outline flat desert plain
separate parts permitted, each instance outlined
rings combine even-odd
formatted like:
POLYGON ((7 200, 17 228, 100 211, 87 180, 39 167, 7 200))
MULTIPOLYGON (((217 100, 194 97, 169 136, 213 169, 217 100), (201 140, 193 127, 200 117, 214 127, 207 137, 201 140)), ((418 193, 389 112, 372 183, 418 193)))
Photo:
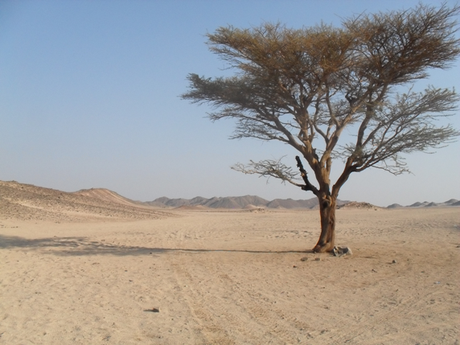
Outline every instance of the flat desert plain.
POLYGON ((349 246, 354 255, 338 257, 310 252, 319 235, 319 216, 316 210, 244 210, 234 211, 194 209, 163 210, 155 219, 101 219, 57 221, 0 217, 0 344, 412 344, 459 344, 460 258, 460 235, 459 207, 447 208, 399 209, 341 209, 337 211, 337 244, 349 246))

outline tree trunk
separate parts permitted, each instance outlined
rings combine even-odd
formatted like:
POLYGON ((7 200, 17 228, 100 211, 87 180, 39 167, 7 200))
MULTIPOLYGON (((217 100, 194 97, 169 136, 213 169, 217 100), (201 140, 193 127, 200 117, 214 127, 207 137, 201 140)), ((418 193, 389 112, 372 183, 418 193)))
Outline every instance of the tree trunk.
POLYGON ((319 201, 321 224, 321 233, 318 241, 316 245, 313 249, 313 252, 321 253, 326 252, 330 252, 333 250, 335 243, 335 220, 336 202, 336 198, 329 195, 322 195, 318 196, 319 201))

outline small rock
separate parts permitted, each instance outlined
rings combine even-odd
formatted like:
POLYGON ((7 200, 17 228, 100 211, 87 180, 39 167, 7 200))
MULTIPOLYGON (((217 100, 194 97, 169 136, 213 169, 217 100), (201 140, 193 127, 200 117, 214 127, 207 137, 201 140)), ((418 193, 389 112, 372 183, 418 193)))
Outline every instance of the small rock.
POLYGON ((295 265, 293 265, 293 268, 297 268, 297 266, 295 265))
POLYGON ((318 257, 314 259, 316 260, 314 261, 320 261, 322 259, 318 257))
POLYGON ((159 312, 159 308, 151 308, 153 309, 149 309, 143 310, 146 312, 151 312, 158 313, 159 312))
POLYGON ((347 247, 341 247, 337 246, 335 247, 334 247, 332 252, 334 256, 341 257, 339 256, 347 255, 351 255, 353 254, 351 250, 351 248, 347 247))
POLYGON ((303 257, 299 260, 302 261, 307 261, 308 259, 308 257, 303 257))
POLYGON ((392 260, 392 264, 396 264, 398 262, 396 260, 392 260))

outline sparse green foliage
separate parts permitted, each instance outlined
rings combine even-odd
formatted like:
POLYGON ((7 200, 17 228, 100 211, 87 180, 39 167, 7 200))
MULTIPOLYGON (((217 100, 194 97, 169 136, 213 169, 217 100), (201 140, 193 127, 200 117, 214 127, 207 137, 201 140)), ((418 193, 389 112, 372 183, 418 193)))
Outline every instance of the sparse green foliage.
POLYGON ((299 29, 290 29, 280 24, 267 23, 257 28, 243 29, 223 27, 208 36, 208 47, 238 72, 233 77, 212 79, 189 74, 190 90, 181 97, 197 103, 210 103, 217 110, 209 115, 211 120, 233 118, 238 121, 232 138, 254 138, 262 140, 276 140, 294 147, 308 163, 315 176, 317 187, 304 178, 305 185, 295 182, 292 170, 278 161, 262 161, 246 167, 240 164, 233 167, 243 172, 278 178, 313 192, 320 201, 322 219, 322 234, 315 250, 322 251, 332 250, 334 233, 334 212, 326 209, 334 206, 340 189, 352 172, 359 172, 371 167, 383 169, 397 175, 408 170, 400 154, 437 148, 455 139, 460 133, 450 125, 439 125, 437 120, 454 114, 460 97, 452 90, 430 87, 420 94, 412 91, 413 83, 428 76, 429 69, 447 69, 460 54, 460 42, 455 36, 457 24, 454 18, 459 14, 459 7, 450 8, 444 4, 439 8, 420 5, 414 9, 373 14, 364 14, 344 20, 341 28, 323 25, 299 29), (331 187, 330 176, 334 156, 345 160, 343 172, 331 187), (338 142, 345 128, 356 133, 352 142, 342 144, 338 142), (399 93, 405 85, 408 89, 406 93, 399 93))

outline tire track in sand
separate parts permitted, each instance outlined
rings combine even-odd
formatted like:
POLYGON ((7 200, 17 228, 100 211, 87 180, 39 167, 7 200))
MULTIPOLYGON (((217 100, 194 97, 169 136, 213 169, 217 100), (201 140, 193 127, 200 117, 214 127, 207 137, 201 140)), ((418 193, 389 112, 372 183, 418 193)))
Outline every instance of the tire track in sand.
POLYGON ((245 338, 247 344, 261 343, 274 344, 280 344, 305 342, 310 336, 308 332, 308 325, 277 307, 267 297, 243 283, 234 280, 220 269, 218 264, 211 259, 197 258, 198 262, 194 262, 194 276, 188 272, 187 267, 196 257, 184 254, 177 257, 172 266, 178 283, 183 289, 183 298, 200 327, 200 331, 207 343, 234 344, 236 339, 245 338), (199 274, 195 274, 197 266, 201 267, 199 274), (256 339, 253 334, 258 334, 256 339), (223 306, 223 310, 217 307, 223 306))

